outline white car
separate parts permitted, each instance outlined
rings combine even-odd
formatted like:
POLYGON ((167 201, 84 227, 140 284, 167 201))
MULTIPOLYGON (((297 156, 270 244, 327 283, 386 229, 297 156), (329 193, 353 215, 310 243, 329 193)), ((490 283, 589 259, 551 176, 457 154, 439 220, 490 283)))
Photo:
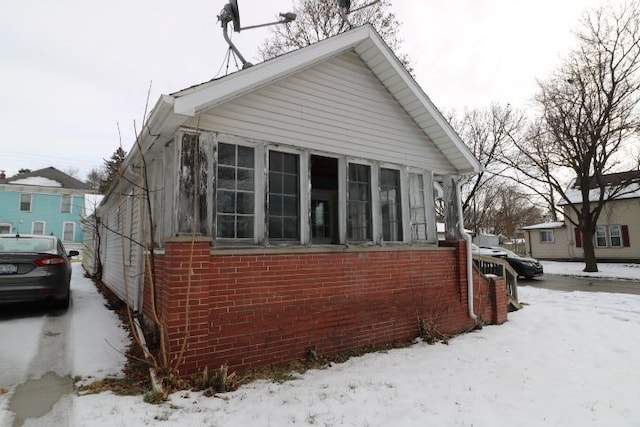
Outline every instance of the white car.
POLYGON ((472 253, 479 255, 486 256, 496 257, 501 258, 507 258, 507 253, 499 249, 484 247, 479 247, 472 243, 472 253))

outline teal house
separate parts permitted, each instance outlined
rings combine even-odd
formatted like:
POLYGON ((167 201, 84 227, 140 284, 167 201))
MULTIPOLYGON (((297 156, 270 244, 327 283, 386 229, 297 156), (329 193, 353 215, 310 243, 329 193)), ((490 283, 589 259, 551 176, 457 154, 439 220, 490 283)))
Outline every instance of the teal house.
POLYGON ((92 192, 90 187, 84 183, 52 167, 48 167, 36 171, 26 172, 7 178, 3 172, 0 173, 0 233, 44 234, 57 236, 67 246, 72 246, 83 243, 83 233, 81 222, 85 212, 85 194, 92 192))

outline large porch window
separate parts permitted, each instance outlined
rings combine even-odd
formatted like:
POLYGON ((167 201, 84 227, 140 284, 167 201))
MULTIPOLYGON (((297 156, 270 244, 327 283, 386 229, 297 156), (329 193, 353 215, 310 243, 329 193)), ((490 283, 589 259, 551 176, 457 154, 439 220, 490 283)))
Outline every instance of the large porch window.
POLYGON ((275 151, 269 151, 269 160, 268 213, 268 232, 269 240, 300 240, 299 189, 299 155, 295 154, 275 151))
MULTIPOLYGON (((202 139, 202 145, 213 153, 209 166, 216 177, 210 193, 200 193, 215 208, 210 210, 209 225, 219 244, 299 244, 306 245, 435 242, 435 217, 433 193, 428 186, 434 185, 427 171, 386 163, 328 153, 318 153, 308 150, 224 135, 202 139)), ((207 215, 201 215, 199 220, 206 219, 207 215)))
POLYGON ((254 234, 255 175, 254 164, 254 148, 224 143, 218 143, 217 183, 216 190, 217 237, 223 238, 240 239, 253 238, 254 234))
POLYGON ((371 167, 368 165, 350 163, 348 167, 348 190, 347 213, 347 236, 349 240, 356 241, 368 241, 372 240, 372 221, 371 180, 371 167))

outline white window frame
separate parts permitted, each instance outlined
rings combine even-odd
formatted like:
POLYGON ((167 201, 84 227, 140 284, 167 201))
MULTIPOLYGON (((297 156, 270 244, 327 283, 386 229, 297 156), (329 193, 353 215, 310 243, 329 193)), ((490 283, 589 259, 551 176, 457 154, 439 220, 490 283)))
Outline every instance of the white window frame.
POLYGON ((608 241, 611 248, 622 248, 624 245, 622 233, 622 225, 608 225, 608 241), (618 244, 614 245, 614 239, 618 238, 618 244), (614 230, 617 230, 617 233, 614 233, 614 230))
POLYGON ((608 227, 603 225, 600 225, 596 226, 596 231, 594 235, 594 239, 595 247, 598 248, 605 248, 609 246, 607 229, 608 227), (603 242, 600 241, 603 240, 603 242))
POLYGON ((76 223, 71 221, 64 221, 62 225, 62 240, 64 243, 71 242, 75 242, 76 233, 76 223), (71 230, 72 238, 70 239, 66 239, 67 229, 68 224, 69 225, 71 226, 71 230))
POLYGON ((19 212, 32 212, 33 204, 33 194, 29 193, 20 193, 19 200, 19 212), (28 205, 29 205, 28 209, 22 209, 23 201, 23 197, 28 195, 29 199, 28 205))
POLYGON ((383 169, 394 171, 398 173, 398 192, 400 211, 400 216, 398 220, 400 223, 400 234, 403 236, 397 240, 391 240, 385 241, 383 236, 384 232, 384 228, 382 208, 382 185, 380 180, 377 186, 379 199, 378 206, 378 212, 380 224, 380 241, 387 243, 399 243, 407 241, 407 224, 406 217, 407 205, 408 207, 406 192, 407 182, 406 175, 403 168, 397 165, 387 164, 380 164, 378 167, 378 179, 380 179, 383 169))
POLYGON ((46 223, 45 221, 37 220, 35 221, 33 221, 32 224, 31 234, 44 235, 45 235, 46 231, 46 223), (36 230, 36 224, 42 224, 42 229, 41 233, 37 233, 36 230))
POLYGON ((378 163, 361 159, 347 158, 345 165, 345 194, 344 192, 345 202, 344 206, 345 210, 344 216, 345 218, 345 224, 344 222, 346 241, 347 243, 362 244, 375 244, 380 243, 382 239, 381 224, 381 216, 378 208, 380 201, 378 187, 379 183, 378 176, 379 168, 378 163), (349 168, 351 164, 362 166, 368 166, 370 171, 370 210, 371 234, 370 239, 362 240, 351 239, 348 234, 349 224, 348 226, 349 180, 349 168))
POLYGON ((548 244, 555 243, 555 235, 554 230, 541 230, 540 233, 540 242, 543 243, 548 244))
POLYGON ((3 234, 2 228, 8 228, 8 231, 4 232, 4 234, 9 234, 10 234, 13 227, 12 228, 12 224, 8 223, 0 223, 0 234, 3 234))
POLYGON ((223 144, 246 147, 254 149, 254 202, 253 225, 253 236, 246 238, 239 238, 219 237, 217 223, 218 217, 217 202, 218 184, 214 181, 213 198, 213 203, 215 207, 213 210, 213 227, 216 241, 223 242, 251 242, 258 243, 263 240, 264 232, 264 189, 263 191, 264 176, 259 172, 264 169, 264 144, 253 143, 243 138, 227 136, 222 136, 215 139, 215 155, 213 171, 213 177, 217 182, 218 170, 218 158, 219 144, 223 144))
POLYGON ((281 239, 271 240, 269 242, 275 244, 297 244, 309 242, 311 233, 307 214, 310 208, 310 171, 309 167, 310 155, 309 150, 303 150, 287 146, 269 144, 264 146, 264 158, 265 182, 261 189, 265 203, 262 209, 264 217, 265 228, 263 231, 263 236, 267 237, 268 231, 268 205, 269 187, 268 189, 269 157, 271 151, 275 152, 291 154, 298 156, 298 217, 299 234, 298 239, 285 240, 281 239))
POLYGON ((68 214, 72 213, 73 197, 71 194, 63 194, 61 197, 61 203, 60 212, 63 213, 68 214), (66 211, 65 208, 69 208, 66 211), (69 201, 67 202, 64 201, 69 201))

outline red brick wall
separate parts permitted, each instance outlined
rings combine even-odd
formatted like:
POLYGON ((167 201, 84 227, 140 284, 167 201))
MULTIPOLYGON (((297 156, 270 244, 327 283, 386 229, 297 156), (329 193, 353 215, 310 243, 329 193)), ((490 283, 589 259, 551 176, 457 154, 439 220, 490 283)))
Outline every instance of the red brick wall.
MULTIPOLYGON (((171 358, 179 354, 189 321, 188 339, 181 370, 183 374, 198 372, 205 367, 216 368, 225 362, 234 370, 304 358, 311 347, 321 356, 360 347, 409 341, 419 335, 418 313, 434 328, 447 335, 471 329, 475 324, 468 314, 464 241, 452 248, 385 250, 358 249, 340 252, 319 252, 296 249, 284 254, 281 250, 217 255, 207 241, 197 241, 192 249, 190 242, 167 242, 164 255, 157 255, 157 309, 166 326, 171 358)), ((484 323, 500 323, 506 319, 506 296, 502 303, 496 295, 506 294, 504 283, 493 286, 478 274, 474 279, 476 312, 484 323)), ((150 315, 149 289, 145 293, 145 315, 150 315)))

